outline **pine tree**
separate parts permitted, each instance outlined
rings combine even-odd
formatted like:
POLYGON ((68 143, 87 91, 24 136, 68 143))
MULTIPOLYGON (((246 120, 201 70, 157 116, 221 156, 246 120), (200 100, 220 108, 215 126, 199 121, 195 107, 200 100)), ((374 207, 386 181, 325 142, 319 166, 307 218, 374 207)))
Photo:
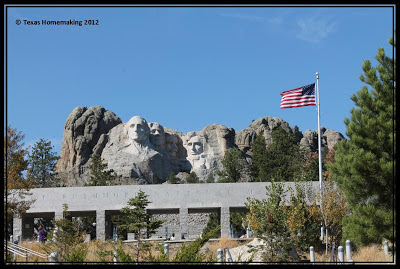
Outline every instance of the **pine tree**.
POLYGON ((175 175, 176 174, 172 171, 170 171, 169 175, 166 181, 170 184, 176 184, 177 182, 175 175))
POLYGON ((301 175, 301 171, 304 160, 304 152, 302 151, 297 143, 295 135, 286 133, 282 127, 278 127, 277 129, 273 130, 271 134, 273 143, 266 147, 264 136, 261 132, 254 141, 252 145, 253 157, 253 161, 251 167, 251 173, 255 181, 261 181, 261 182, 274 180, 277 181, 293 181, 301 175))
POLYGON ((36 142, 32 149, 32 153, 28 157, 30 168, 28 175, 34 182, 34 186, 39 188, 44 187, 52 187, 58 185, 56 174, 54 171, 55 166, 58 159, 57 153, 52 151, 53 147, 50 141, 44 139, 40 139, 40 141, 36 142))
MULTIPOLYGON (((371 90, 365 85, 355 94, 351 98, 356 107, 351 109, 351 118, 343 120, 347 126, 346 133, 349 138, 338 143, 336 147, 335 162, 328 166, 333 178, 344 192, 345 198, 353 214, 344 219, 343 236, 360 245, 365 245, 371 243, 380 243, 384 238, 393 242, 394 194, 393 189, 394 180, 393 176, 394 154, 394 113, 393 109, 394 101, 395 63, 393 59, 385 55, 384 49, 380 47, 375 58, 378 62, 378 66, 372 68, 370 60, 365 60, 362 67, 364 74, 360 76, 360 80, 371 87, 371 90)), ((388 42, 394 46, 392 37, 388 42)))
POLYGON ((251 147, 252 149, 252 163, 250 167, 250 173, 254 181, 264 181, 265 175, 265 171, 267 163, 266 148, 265 138, 263 132, 260 132, 257 136, 253 142, 251 147))
POLYGON ((129 199, 126 206, 120 210, 121 214, 119 220, 121 224, 117 225, 119 231, 134 232, 137 240, 137 247, 136 260, 138 263, 140 250, 140 246, 142 235, 146 233, 148 237, 149 236, 155 233, 157 229, 161 226, 164 220, 151 220, 151 215, 146 210, 146 208, 150 202, 147 198, 148 196, 140 189, 138 193, 134 198, 129 199))
POLYGON ((100 156, 96 154, 92 154, 94 155, 91 155, 92 163, 93 164, 89 165, 90 171, 90 180, 89 184, 86 185, 89 186, 104 186, 115 185, 116 183, 117 176, 115 172, 111 169, 109 170, 104 170, 109 166, 105 163, 103 163, 100 156))
POLYGON ((224 167, 222 171, 218 171, 217 174, 220 178, 218 182, 223 183, 233 182, 237 182, 240 181, 241 177, 241 173, 243 169, 244 165, 244 160, 242 154, 240 150, 236 148, 232 148, 227 151, 226 152, 223 159, 221 161, 224 167))
POLYGON ((270 182, 272 178, 276 181, 294 181, 300 176, 303 159, 303 154, 300 149, 300 147, 297 143, 295 135, 287 133, 282 127, 278 127, 277 129, 273 130, 271 134, 273 143, 267 147, 266 154, 267 163, 266 164, 266 180, 270 182))
POLYGON ((199 183, 199 179, 197 175, 193 170, 186 179, 186 182, 189 183, 199 183))

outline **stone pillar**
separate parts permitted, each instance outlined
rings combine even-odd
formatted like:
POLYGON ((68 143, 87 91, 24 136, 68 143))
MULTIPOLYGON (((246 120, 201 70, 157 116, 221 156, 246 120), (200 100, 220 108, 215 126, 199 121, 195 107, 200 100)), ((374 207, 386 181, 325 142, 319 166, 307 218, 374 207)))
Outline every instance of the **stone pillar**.
POLYGON ((221 237, 229 237, 230 218, 230 216, 229 207, 221 207, 220 221, 221 225, 221 237))
POLYGON ((55 215, 54 218, 55 221, 61 220, 63 217, 63 211, 61 210, 62 211, 57 211, 53 214, 55 215))
MULTIPOLYGON (((188 208, 181 207, 179 210, 180 221, 180 236, 184 234, 186 233, 188 238, 189 235, 188 230, 188 208)), ((177 234, 175 235, 177 239, 181 239, 181 237, 178 237, 179 235, 177 234)), ((185 239, 187 239, 186 237, 185 239)))
POLYGON ((13 238, 15 241, 18 237, 18 234, 22 239, 22 218, 20 217, 14 217, 13 220, 13 238))
POLYGON ((103 241, 105 241, 105 231, 106 227, 105 220, 105 210, 96 210, 96 239, 103 241))

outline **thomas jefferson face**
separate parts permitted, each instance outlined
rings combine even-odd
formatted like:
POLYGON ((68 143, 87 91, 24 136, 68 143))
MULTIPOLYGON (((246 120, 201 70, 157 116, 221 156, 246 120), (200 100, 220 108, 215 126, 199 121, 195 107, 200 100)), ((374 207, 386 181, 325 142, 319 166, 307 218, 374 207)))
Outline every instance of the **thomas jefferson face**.
POLYGON ((150 134, 149 138, 151 143, 154 145, 158 146, 163 145, 165 140, 164 135, 164 130, 163 128, 160 124, 156 123, 149 123, 150 129, 150 134))
POLYGON ((146 141, 148 139, 150 130, 148 126, 146 121, 143 118, 139 116, 134 116, 136 117, 131 118, 127 124, 127 129, 128 137, 133 140, 139 143, 146 141))
POLYGON ((194 156, 199 155, 204 151, 203 146, 203 144, 199 136, 195 136, 191 138, 190 139, 188 142, 188 154, 194 156))

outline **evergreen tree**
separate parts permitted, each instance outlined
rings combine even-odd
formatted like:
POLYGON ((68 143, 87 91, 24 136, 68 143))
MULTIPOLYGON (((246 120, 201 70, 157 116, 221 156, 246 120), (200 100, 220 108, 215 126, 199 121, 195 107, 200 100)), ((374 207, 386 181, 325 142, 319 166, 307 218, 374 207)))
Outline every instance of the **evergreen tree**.
POLYGON ((252 163, 250 167, 250 171, 252 178, 253 176, 254 181, 264 181, 265 175, 265 171, 267 163, 266 147, 265 138, 263 132, 260 132, 257 136, 253 142, 251 147, 252 149, 252 163))
POLYGON ((189 183, 199 183, 199 179, 197 175, 193 170, 186 179, 186 182, 189 183))
POLYGON ((208 234, 210 234, 210 237, 214 238, 218 238, 221 236, 220 231, 220 218, 218 213, 210 213, 209 215, 209 219, 206 226, 203 230, 203 235, 208 234))
POLYGON ((58 220, 54 221, 54 228, 50 231, 48 243, 42 249, 48 254, 49 254, 55 251, 58 253, 58 260, 63 262, 68 261, 73 261, 72 257, 74 253, 74 249, 79 247, 84 241, 85 237, 85 233, 79 229, 78 225, 73 221, 68 210, 68 205, 63 203, 63 218, 58 220), (55 228, 59 228, 56 230, 55 228))
MULTIPOLYGON (((338 183, 353 214, 344 218, 343 237, 351 239, 355 243, 361 245, 372 243, 381 243, 382 239, 394 240, 393 220, 394 216, 394 180, 393 176, 394 154, 394 87, 395 79, 394 60, 386 55, 383 48, 379 48, 375 58, 378 62, 378 66, 372 68, 370 60, 365 60, 362 67, 364 74, 360 76, 360 80, 371 87, 370 90, 365 84, 357 93, 352 95, 351 99, 355 104, 356 108, 351 108, 351 118, 343 120, 347 126, 346 133, 349 138, 338 143, 336 147, 335 162, 328 166, 334 179, 338 183)), ((388 42, 394 46, 392 37, 388 42)))
POLYGON ((115 172, 111 169, 109 170, 104 170, 109 166, 105 163, 103 163, 100 156, 96 154, 92 154, 94 155, 91 155, 92 162, 93 163, 89 165, 90 173, 90 180, 89 184, 86 184, 86 186, 104 186, 115 185, 116 183, 117 176, 115 172))
POLYGON ((224 169, 222 171, 218 171, 217 173, 220 178, 218 182, 223 183, 233 182, 237 182, 240 181, 241 177, 241 173, 243 169, 244 165, 244 160, 242 154, 242 153, 239 149, 235 148, 232 148, 225 152, 224 158, 220 161, 223 165, 224 169))
POLYGON ((177 182, 177 181, 175 177, 175 173, 172 171, 170 171, 170 173, 167 179, 167 182, 170 184, 176 184, 177 182))
POLYGON ((40 141, 36 142, 32 149, 32 153, 28 157, 30 168, 28 175, 34 182, 34 186, 39 188, 46 187, 53 187, 59 185, 58 179, 56 178, 57 174, 53 172, 58 158, 57 153, 52 151, 53 147, 50 141, 44 139, 40 139, 40 141))
POLYGON ((210 173, 207 178, 206 181, 206 183, 214 183, 215 181, 215 179, 212 173, 210 173))
POLYGON ((295 135, 284 132, 286 131, 281 127, 276 128, 278 129, 273 130, 271 134, 273 143, 267 147, 266 154, 267 163, 266 164, 266 180, 270 182, 273 178, 276 181, 294 181, 300 175, 301 171, 302 163, 303 159, 303 155, 298 144, 297 144, 295 135))
POLYGON ((301 175, 302 167, 304 160, 304 152, 302 151, 297 143, 295 135, 293 134, 286 133, 282 127, 278 127, 277 129, 273 130, 271 134, 272 138, 272 143, 266 148, 265 139, 262 133, 260 133, 252 144, 253 156, 253 161, 251 167, 251 173, 255 181, 269 181, 273 180, 278 181, 293 181, 301 175))
POLYGON ((139 259, 140 247, 142 235, 146 234, 149 236, 155 233, 157 229, 161 226, 164 220, 151 220, 151 215, 146 210, 146 208, 150 202, 147 198, 148 196, 140 189, 138 193, 134 198, 129 199, 126 207, 120 209, 121 215, 118 219, 119 223, 117 226, 119 231, 131 232, 135 233, 137 244, 136 261, 138 262, 139 259))

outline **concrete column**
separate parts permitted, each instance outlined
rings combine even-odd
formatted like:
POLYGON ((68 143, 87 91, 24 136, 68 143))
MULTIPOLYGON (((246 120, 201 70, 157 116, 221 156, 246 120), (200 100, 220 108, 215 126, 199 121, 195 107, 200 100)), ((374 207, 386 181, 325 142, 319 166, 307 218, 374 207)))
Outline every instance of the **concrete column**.
POLYGON ((230 218, 229 208, 230 207, 221 207, 220 221, 221 227, 221 237, 229 237, 230 218))
POLYGON ((15 241, 18 237, 18 234, 22 239, 22 218, 18 217, 14 217, 13 220, 13 238, 15 241))
POLYGON ((105 241, 105 231, 106 227, 105 220, 105 210, 96 210, 96 239, 103 241, 105 241))
POLYGON ((62 211, 57 211, 53 214, 55 215, 54 218, 55 221, 61 220, 63 217, 63 211, 61 210, 62 211))
MULTIPOLYGON (((181 238, 177 236, 179 236, 186 233, 188 238, 189 234, 188 229, 188 208, 182 207, 179 209, 180 225, 180 235, 176 234, 177 239, 181 239, 181 238)), ((187 239, 186 237, 185 239, 187 239)))

